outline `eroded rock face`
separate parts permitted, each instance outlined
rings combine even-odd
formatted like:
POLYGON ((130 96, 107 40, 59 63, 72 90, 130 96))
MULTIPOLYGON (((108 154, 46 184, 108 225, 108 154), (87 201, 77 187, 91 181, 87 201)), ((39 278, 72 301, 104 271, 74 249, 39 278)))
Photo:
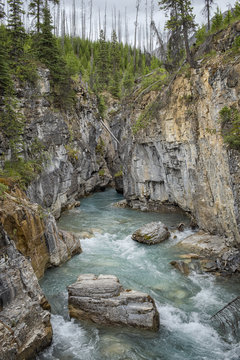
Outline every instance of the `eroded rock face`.
MULTIPOLYGON (((113 182, 114 174, 109 171, 108 163, 114 165, 115 149, 111 137, 100 124, 96 98, 89 95, 87 90, 81 82, 75 86, 76 98, 76 105, 70 114, 52 108, 46 98, 49 93, 49 70, 39 69, 40 78, 35 88, 27 87, 18 94, 21 104, 21 108, 26 121, 24 140, 26 150, 23 155, 45 158, 43 171, 30 185, 26 191, 31 201, 39 204, 43 207, 49 209, 55 218, 59 218, 61 211, 71 206, 75 200, 94 191, 103 189, 113 182)), ((120 168, 112 166, 112 172, 117 172, 120 168)))
POLYGON ((1 225, 0 228, 0 338, 1 360, 22 360, 33 359, 36 353, 50 345, 52 338, 52 331, 50 319, 49 306, 41 290, 37 279, 30 262, 18 252, 13 241, 9 239, 1 225))
POLYGON ((54 217, 40 208, 38 204, 32 204, 23 192, 17 188, 13 187, 10 194, 6 194, 0 200, 0 220, 4 228, 15 243, 18 250, 24 255, 30 259, 33 268, 38 278, 42 277, 47 267, 59 265, 69 259, 76 254, 81 253, 81 247, 79 237, 73 233, 62 231, 58 229, 54 217))
POLYGON ((123 289, 117 277, 112 275, 101 275, 97 276, 92 274, 84 274, 79 276, 77 282, 68 287, 69 300, 68 298, 70 316, 80 319, 90 320, 96 323, 111 325, 129 326, 156 331, 159 327, 159 316, 153 299, 147 294, 137 291, 123 289))
POLYGON ((169 238, 170 236, 170 231, 169 233, 167 226, 160 222, 153 222, 148 224, 147 224, 142 227, 134 232, 132 235, 132 239, 141 243, 144 243, 148 245, 152 245, 157 244, 169 238))
MULTIPOLYGON (((233 74, 240 74, 240 63, 237 57, 231 62, 225 63, 219 53, 216 57, 202 63, 198 69, 191 69, 188 73, 179 75, 172 84, 168 92, 162 91, 158 94, 153 92, 143 97, 141 103, 135 105, 135 110, 126 109, 122 116, 122 123, 125 127, 121 134, 121 139, 125 139, 121 145, 123 168, 124 194, 130 205, 139 203, 138 207, 145 210, 153 204, 176 204, 193 215, 199 227, 208 232, 230 238, 233 244, 240 243, 239 231, 240 227, 239 183, 240 162, 239 151, 229 151, 221 135, 221 123, 219 119, 219 111, 225 106, 229 107, 234 106, 239 110, 239 99, 240 83, 237 76, 233 79, 233 74), (155 113, 144 128, 133 134, 132 127, 138 117, 156 97, 158 95, 154 109, 155 113)), ((224 42, 234 41, 234 35, 229 31, 224 42)), ((217 41, 221 45, 221 38, 217 41)))

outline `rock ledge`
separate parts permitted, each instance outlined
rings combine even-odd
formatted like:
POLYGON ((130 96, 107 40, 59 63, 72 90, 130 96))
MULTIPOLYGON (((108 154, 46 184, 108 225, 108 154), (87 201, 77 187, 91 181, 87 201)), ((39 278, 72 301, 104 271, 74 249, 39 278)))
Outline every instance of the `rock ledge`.
POLYGON ((108 325, 113 325, 128 326, 150 330, 157 331, 159 327, 159 315, 153 299, 145 293, 132 290, 124 290, 119 282, 118 278, 113 275, 101 275, 97 276, 93 274, 83 274, 78 277, 77 282, 69 286, 68 289, 69 298, 68 299, 70 316, 80 319, 88 319, 96 323, 108 325))

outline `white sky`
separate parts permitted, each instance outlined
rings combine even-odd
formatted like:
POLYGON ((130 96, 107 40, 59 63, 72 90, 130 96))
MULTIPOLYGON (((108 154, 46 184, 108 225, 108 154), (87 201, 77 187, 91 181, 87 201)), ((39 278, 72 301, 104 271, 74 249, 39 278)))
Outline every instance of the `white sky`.
MULTIPOLYGON (((136 0, 93 0, 93 23, 94 31, 93 31, 95 38, 98 38, 99 28, 99 10, 101 14, 101 28, 103 28, 105 5, 107 6, 107 36, 110 37, 112 25, 112 13, 115 6, 117 12, 121 11, 122 25, 122 35, 124 41, 124 26, 125 10, 126 8, 129 37, 133 42, 134 30, 134 26, 136 14, 136 0)), ((194 13, 196 16, 196 22, 201 25, 205 20, 202 11, 205 1, 203 0, 191 0, 194 7, 194 13)), ((158 0, 153 0, 154 6, 154 20, 157 27, 163 29, 164 27, 165 17, 163 12, 159 10, 158 0)), ((216 0, 214 5, 212 7, 212 13, 213 15, 218 5, 223 12, 226 11, 230 6, 234 6, 236 0, 216 0)), ((141 0, 138 24, 142 23, 142 27, 145 28, 146 6, 146 0, 141 0)), ((81 10, 82 0, 75 0, 76 8, 78 12, 77 21, 77 34, 81 33, 81 10)), ((70 16, 73 0, 59 0, 65 3, 66 12, 67 12, 70 19, 70 16)), ((89 6, 90 0, 84 0, 87 14, 86 15, 86 21, 89 25, 89 6)), ((148 10, 149 24, 150 22, 150 6, 151 0, 148 0, 148 10)))

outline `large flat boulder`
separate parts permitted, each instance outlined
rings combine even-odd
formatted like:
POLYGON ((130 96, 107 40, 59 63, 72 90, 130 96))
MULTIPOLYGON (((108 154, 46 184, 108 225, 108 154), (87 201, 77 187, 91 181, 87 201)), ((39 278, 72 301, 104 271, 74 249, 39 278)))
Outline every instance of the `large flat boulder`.
POLYGON ((135 231, 132 235, 132 239, 136 241, 150 245, 152 245, 157 244, 169 238, 170 237, 170 233, 167 228, 166 225, 160 222, 152 222, 147 224, 135 231))
POLYGON ((68 287, 68 300, 70 316, 79 319, 91 320, 92 322, 108 325, 113 325, 128 326, 150 330, 157 331, 159 327, 159 315, 153 299, 145 293, 132 290, 124 290, 117 277, 112 275, 101 275, 97 276, 93 274, 84 274, 79 276, 76 282, 68 287))

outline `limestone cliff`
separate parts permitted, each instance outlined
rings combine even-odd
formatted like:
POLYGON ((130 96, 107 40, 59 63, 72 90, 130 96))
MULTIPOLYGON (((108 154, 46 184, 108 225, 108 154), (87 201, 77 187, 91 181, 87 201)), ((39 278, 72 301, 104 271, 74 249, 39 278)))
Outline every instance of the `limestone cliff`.
POLYGON ((240 80, 239 82, 240 65, 239 56, 225 53, 232 45, 235 36, 239 35, 240 26, 234 25, 224 32, 219 34, 213 39, 211 45, 216 53, 213 57, 206 57, 199 61, 197 69, 186 69, 179 73, 169 88, 165 87, 159 93, 153 92, 144 96, 141 102, 136 103, 134 109, 128 106, 122 114, 122 127, 121 136, 122 142, 120 150, 123 164, 124 194, 130 204, 143 209, 158 207, 162 204, 171 204, 176 205, 189 212, 194 216, 199 227, 211 233, 228 237, 233 242, 240 242, 239 230, 240 224, 239 189, 240 155, 238 151, 230 150, 223 141, 221 134, 221 124, 219 118, 219 111, 225 106, 236 106, 239 110, 240 80), (143 119, 144 126, 134 133, 132 129, 137 119, 150 102, 154 104, 151 119, 143 119))
POLYGON ((76 198, 82 197, 96 190, 104 189, 112 180, 112 175, 109 171, 105 156, 111 157, 111 138, 103 130, 99 120, 96 98, 89 95, 86 89, 82 83, 75 85, 76 103, 74 107, 71 111, 65 112, 52 108, 48 100, 50 87, 48 78, 49 74, 47 70, 42 69, 39 73, 39 79, 37 88, 29 87, 24 91, 19 91, 18 95, 22 103, 22 111, 27 122, 24 135, 25 145, 25 151, 24 156, 32 156, 34 145, 37 143, 42 149, 33 156, 39 156, 44 153, 45 160, 43 171, 28 187, 27 193, 31 201, 36 202, 45 208, 49 209, 55 217, 59 217, 62 210, 73 205, 76 198))
POLYGON ((49 306, 40 288, 36 277, 29 261, 17 251, 14 242, 9 239, 1 225, 0 230, 0 338, 1 360, 22 360, 33 359, 36 353, 40 351, 50 344, 52 339, 52 330, 50 320, 49 306))
POLYGON ((42 277, 47 267, 60 265, 76 254, 81 253, 81 247, 79 239, 76 235, 58 229, 54 217, 50 214, 46 212, 37 204, 31 203, 24 193, 13 184, 9 183, 10 193, 5 193, 0 199, 0 222, 11 238, 15 243, 18 250, 25 256, 30 259, 34 271, 38 278, 42 277))

